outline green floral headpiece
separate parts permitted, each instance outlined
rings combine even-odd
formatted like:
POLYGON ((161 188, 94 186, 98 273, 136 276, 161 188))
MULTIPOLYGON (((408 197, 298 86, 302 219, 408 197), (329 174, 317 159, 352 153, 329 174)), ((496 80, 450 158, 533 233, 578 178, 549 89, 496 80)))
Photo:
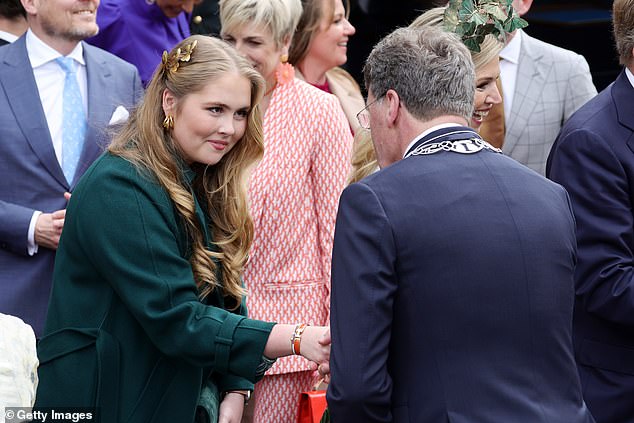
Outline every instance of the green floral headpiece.
POLYGON ((512 6, 512 0, 450 0, 445 10, 443 21, 446 29, 459 35, 466 46, 473 52, 480 52, 480 45, 489 33, 504 42, 507 34, 521 28, 527 27, 528 23, 517 15, 512 6))

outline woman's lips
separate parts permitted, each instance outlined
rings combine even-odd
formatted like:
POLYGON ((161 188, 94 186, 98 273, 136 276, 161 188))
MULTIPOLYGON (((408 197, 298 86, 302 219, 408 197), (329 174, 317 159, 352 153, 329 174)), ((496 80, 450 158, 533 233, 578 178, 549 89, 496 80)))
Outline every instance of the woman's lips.
POLYGON ((211 144, 213 148, 219 151, 222 151, 227 147, 228 143, 229 142, 217 140, 209 140, 208 142, 211 144))

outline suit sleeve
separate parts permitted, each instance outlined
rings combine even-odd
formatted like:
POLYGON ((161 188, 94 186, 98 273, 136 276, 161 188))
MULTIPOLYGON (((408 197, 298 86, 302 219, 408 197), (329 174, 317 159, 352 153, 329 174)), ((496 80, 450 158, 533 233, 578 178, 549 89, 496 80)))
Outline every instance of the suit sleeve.
POLYGON ((562 136, 552 153, 549 178, 563 185, 570 195, 577 225, 578 258, 575 279, 576 294, 587 311, 609 321, 634 326, 634 253, 631 248, 634 243, 634 223, 628 178, 616 154, 600 136, 588 130, 576 130, 562 136))
POLYGON ((564 123, 571 115, 588 101, 598 94, 593 82, 588 63, 584 57, 580 55, 575 55, 577 59, 572 62, 570 66, 571 73, 567 81, 566 92, 564 102, 564 123))
POLYGON ((28 255, 28 231, 31 219, 35 210, 5 201, 0 200, 0 247, 13 253, 26 256, 28 255))
POLYGON ((247 378, 251 383, 256 381, 256 371, 273 324, 248 319, 220 308, 203 304, 199 301, 191 267, 179 245, 180 235, 173 208, 166 194, 157 186, 144 180, 131 168, 128 174, 119 174, 115 177, 92 178, 90 191, 83 190, 78 198, 72 197, 71 202, 77 201, 76 215, 68 216, 77 238, 66 241, 78 243, 74 248, 85 251, 96 272, 104 277, 156 347, 167 356, 180 358, 198 367, 211 368, 216 372, 247 378), (113 222, 111 216, 118 216, 113 222))
POLYGON ((322 106, 323 115, 317 119, 319 126, 317 130, 315 142, 316 148, 313 154, 311 172, 312 185, 315 191, 313 196, 315 211, 318 223, 319 247, 324 280, 330 292, 332 246, 338 199, 343 189, 350 170, 350 158, 352 146, 352 137, 348 123, 335 96, 327 96, 328 102, 322 106))
POLYGON ((337 220, 333 255, 331 309, 331 331, 332 337, 331 364, 331 383, 328 390, 327 398, 333 421, 340 422, 392 422, 391 403, 392 381, 388 371, 388 361, 393 315, 393 305, 397 287, 397 278, 395 268, 396 248, 390 223, 377 196, 369 187, 360 182, 347 188, 341 198, 337 220))

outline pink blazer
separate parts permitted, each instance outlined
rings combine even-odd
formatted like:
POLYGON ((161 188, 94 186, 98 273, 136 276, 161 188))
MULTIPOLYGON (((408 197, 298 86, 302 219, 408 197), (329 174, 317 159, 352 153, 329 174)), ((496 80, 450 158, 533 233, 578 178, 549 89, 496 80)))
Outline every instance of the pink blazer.
MULTIPOLYGON (((250 180, 249 191, 255 234, 249 262, 245 270, 244 279, 248 291, 247 304, 250 317, 280 323, 302 323, 324 325, 328 322, 332 246, 338 201, 350 169, 350 159, 352 140, 348 122, 335 96, 326 93, 298 79, 277 87, 273 93, 264 118, 264 136, 265 150, 263 158, 254 171, 250 180)), ((278 360, 268 374, 277 374, 308 370, 305 360, 298 357, 278 360)))

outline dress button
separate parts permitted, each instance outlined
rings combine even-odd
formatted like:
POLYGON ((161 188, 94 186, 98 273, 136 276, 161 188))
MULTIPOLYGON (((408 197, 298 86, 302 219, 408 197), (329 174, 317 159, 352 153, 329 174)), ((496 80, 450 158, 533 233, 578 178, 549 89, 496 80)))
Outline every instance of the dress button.
POLYGON ((203 19, 200 15, 197 15, 193 17, 192 20, 194 24, 199 24, 201 23, 203 19))

